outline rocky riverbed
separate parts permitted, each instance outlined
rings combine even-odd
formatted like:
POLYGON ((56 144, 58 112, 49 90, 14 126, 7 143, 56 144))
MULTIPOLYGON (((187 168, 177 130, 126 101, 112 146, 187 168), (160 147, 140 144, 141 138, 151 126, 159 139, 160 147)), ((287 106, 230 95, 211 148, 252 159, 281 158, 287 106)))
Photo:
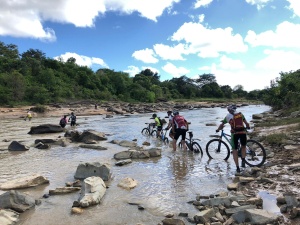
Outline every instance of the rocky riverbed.
MULTIPOLYGON (((236 224, 300 224, 300 212, 299 208, 300 184, 299 180, 300 170, 300 150, 299 145, 300 131, 292 128, 299 125, 297 124, 287 126, 263 127, 256 126, 252 134, 254 138, 262 142, 267 151, 267 161, 262 168, 248 168, 233 178, 232 183, 228 184, 227 191, 209 195, 199 195, 187 202, 194 210, 195 208, 200 212, 194 213, 186 211, 178 214, 169 213, 165 215, 165 218, 161 218, 161 224, 208 224, 217 225, 221 224, 225 225, 236 224), (263 136, 272 133, 286 133, 288 138, 285 143, 279 146, 271 145, 264 141, 263 136), (275 198, 271 205, 265 205, 270 196, 275 198)), ((48 110, 47 114, 35 114, 36 117, 56 117, 74 111, 78 114, 96 114, 107 115, 125 113, 141 113, 167 110, 171 108, 186 109, 193 107, 224 107, 224 105, 212 104, 214 105, 202 104, 180 104, 174 105, 171 103, 159 105, 151 104, 139 105, 134 108, 129 104, 112 103, 95 107, 91 104, 87 106, 63 107, 52 106, 48 110)), ((14 211, 3 209, 0 212, 0 224, 14 224, 17 220, 21 207, 13 206, 14 211)), ((1 118, 19 118, 26 115, 27 106, 21 109, 1 109, 1 118)), ((280 112, 273 112, 256 115, 254 121, 257 125, 263 121, 268 121, 280 119, 280 112)), ((22 195, 16 193, 13 187, 2 199, 1 204, 9 198, 6 196, 19 196, 22 200, 22 195)), ((32 208, 35 204, 40 204, 41 200, 32 198, 29 202, 32 208)), ((126 160, 130 160, 133 154, 127 154, 126 160)), ((74 213, 82 213, 80 206, 74 213)), ((144 210, 142 206, 138 204, 139 210, 144 210)), ((137 148, 133 151, 142 151, 137 148)), ((45 182, 45 179, 37 179, 45 182)), ((133 185, 129 181, 128 186, 133 185)), ((0 208, 7 208, 0 205, 0 208)), ((89 138, 89 142, 94 141, 89 138)), ((88 181, 90 186, 92 181, 88 181)), ((138 220, 136 224, 141 224, 138 220)), ((132 202, 129 204, 136 204, 132 202)))

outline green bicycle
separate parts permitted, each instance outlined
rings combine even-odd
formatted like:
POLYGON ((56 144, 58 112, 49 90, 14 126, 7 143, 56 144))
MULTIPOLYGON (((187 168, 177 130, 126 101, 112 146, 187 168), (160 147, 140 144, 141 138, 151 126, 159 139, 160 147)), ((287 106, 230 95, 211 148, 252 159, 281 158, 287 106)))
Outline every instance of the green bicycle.
MULTIPOLYGON (((226 160, 229 158, 230 154, 230 150, 229 145, 231 148, 231 135, 227 134, 222 130, 220 135, 213 135, 209 136, 215 138, 211 140, 206 144, 206 152, 209 158, 212 159, 226 160), (223 139, 222 141, 223 136, 228 143, 228 145, 223 139)), ((246 164, 252 167, 256 166, 259 167, 263 165, 266 159, 266 152, 264 148, 260 143, 255 140, 251 139, 247 139, 246 150, 246 155, 245 160, 246 164)), ((241 155, 241 145, 239 141, 238 146, 238 152, 239 158, 241 155)))

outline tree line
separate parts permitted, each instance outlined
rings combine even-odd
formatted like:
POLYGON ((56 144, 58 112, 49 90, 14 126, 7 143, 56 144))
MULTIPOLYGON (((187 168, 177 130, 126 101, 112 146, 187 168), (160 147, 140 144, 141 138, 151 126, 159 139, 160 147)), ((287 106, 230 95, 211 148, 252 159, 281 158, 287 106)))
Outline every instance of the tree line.
POLYGON ((160 81, 160 76, 149 69, 144 70, 132 77, 128 73, 120 72, 105 68, 95 71, 85 66, 76 65, 76 58, 70 58, 66 61, 53 59, 46 56, 42 51, 35 49, 30 49, 20 54, 17 46, 13 44, 6 44, 0 41, 0 105, 31 104, 46 104, 56 102, 64 102, 72 100, 92 100, 96 102, 105 101, 118 100, 128 102, 149 102, 164 101, 180 99, 222 98, 229 99, 235 99, 239 98, 264 101, 268 105, 281 107, 286 104, 294 104, 299 101, 299 91, 300 85, 293 84, 294 75, 299 80, 299 72, 281 73, 281 77, 271 83, 271 87, 261 90, 245 91, 242 85, 238 85, 232 88, 228 85, 219 85, 216 81, 215 74, 203 74, 194 79, 183 76, 164 81, 160 81), (294 98, 292 93, 296 94, 298 98, 294 98), (276 100, 272 98, 276 96, 276 100))

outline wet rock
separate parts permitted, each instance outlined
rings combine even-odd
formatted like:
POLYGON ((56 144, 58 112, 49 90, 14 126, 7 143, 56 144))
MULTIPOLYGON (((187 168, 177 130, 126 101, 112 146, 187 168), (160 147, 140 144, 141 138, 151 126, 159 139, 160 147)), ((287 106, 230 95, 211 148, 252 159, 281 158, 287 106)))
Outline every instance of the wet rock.
POLYGON ((12 225, 18 222, 19 218, 19 213, 16 212, 12 210, 8 209, 0 209, 0 224, 3 225, 12 225))
POLYGON ((8 147, 8 150, 13 151, 26 151, 30 149, 29 147, 24 145, 17 141, 12 141, 8 147))
POLYGON ((246 222, 250 224, 263 225, 268 224, 272 224, 277 221, 278 221, 278 215, 271 213, 265 210, 259 209, 247 209, 243 211, 240 211, 232 215, 232 218, 238 223, 242 223, 246 222))
POLYGON ((261 119, 265 116, 262 114, 253 114, 252 117, 252 119, 261 119))
POLYGON ((230 216, 238 212, 247 210, 248 209, 256 209, 256 206, 254 205, 243 205, 243 206, 232 208, 227 208, 225 211, 226 215, 230 216))
POLYGON ((216 206, 221 205, 221 204, 227 206, 225 207, 229 207, 231 204, 231 198, 229 197, 217 197, 215 198, 211 198, 207 200, 204 200, 202 203, 202 205, 216 206))
POLYGON ((126 159, 130 159, 132 154, 132 152, 130 151, 121 151, 123 152, 119 152, 115 154, 114 155, 114 159, 119 160, 126 159))
POLYGON ((227 185, 227 189, 230 190, 237 190, 239 186, 239 183, 231 183, 227 185))
POLYGON ((12 190, 10 191, 3 193, 5 194, 0 195, 0 208, 9 209, 11 209, 15 211, 20 213, 25 211, 33 207, 35 207, 35 199, 32 197, 30 195, 19 192, 19 191, 12 190))
POLYGON ((102 164, 98 162, 93 162, 95 163, 83 163, 78 165, 76 172, 74 176, 75 179, 83 179, 94 176, 98 176, 102 178, 104 181, 108 181, 109 180, 111 175, 110 172, 110 166, 107 164, 102 164))
POLYGON ((132 178, 127 177, 123 179, 118 183, 118 187, 120 187, 128 190, 132 189, 137 186, 137 181, 132 178))
POLYGON ((160 157, 161 155, 161 149, 156 148, 152 148, 147 150, 149 153, 150 157, 160 157))
POLYGON ((49 190, 49 195, 58 195, 71 193, 76 192, 82 189, 78 187, 60 187, 62 188, 57 188, 53 190, 49 190))
POLYGON ((37 143, 39 144, 36 144, 35 148, 40 149, 50 149, 51 146, 49 144, 45 144, 41 142, 37 143))
POLYGON ((0 189, 3 190, 8 190, 15 189, 32 187, 40 185, 49 183, 49 180, 42 176, 38 174, 34 174, 29 176, 28 176, 12 180, 5 182, 0 185, 0 189))
POLYGON ((115 163, 116 166, 122 166, 133 162, 132 161, 131 159, 127 159, 125 160, 121 160, 115 163))
POLYGON ((52 133, 56 133, 63 132, 64 130, 60 125, 48 124, 42 124, 44 125, 35 126, 31 127, 30 132, 29 130, 28 134, 37 134, 52 133))
POLYGON ((198 213, 194 216, 194 219, 196 223, 208 223, 210 222, 210 218, 215 216, 215 212, 214 209, 211 208, 211 209, 204 210, 198 213))
POLYGON ((141 144, 143 145, 150 146, 151 145, 150 142, 145 141, 141 144))
POLYGON ((82 214, 84 210, 82 208, 76 207, 72 207, 71 212, 73 214, 82 214))
POLYGON ((182 220, 178 219, 171 218, 167 218, 163 220, 162 221, 163 225, 185 225, 185 224, 182 220))
POLYGON ((85 179, 83 183, 84 183, 81 195, 79 202, 80 207, 84 207, 83 208, 98 204, 99 204, 106 191, 106 186, 103 180, 99 177, 92 176, 94 177, 89 177, 85 179))
POLYGON ((104 147, 98 145, 86 144, 82 144, 84 145, 79 145, 79 147, 84 148, 92 149, 97 150, 108 150, 106 149, 108 148, 104 147))

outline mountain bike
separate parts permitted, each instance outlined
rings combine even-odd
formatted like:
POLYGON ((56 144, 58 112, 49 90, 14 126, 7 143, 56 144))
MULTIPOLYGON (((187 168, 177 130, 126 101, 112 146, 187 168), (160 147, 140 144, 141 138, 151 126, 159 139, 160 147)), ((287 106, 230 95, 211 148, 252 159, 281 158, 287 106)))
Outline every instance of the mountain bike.
MULTIPOLYGON (((199 139, 194 139, 193 136, 193 132, 191 131, 189 131, 187 132, 189 136, 188 139, 185 140, 186 145, 189 150, 194 152, 195 153, 201 153, 201 157, 203 156, 203 152, 201 146, 196 142, 198 141, 202 141, 199 139)), ((179 147, 182 148, 182 145, 181 140, 178 144, 179 147)))
MULTIPOLYGON (((229 145, 230 147, 232 146, 231 141, 231 135, 227 134, 222 130, 221 131, 221 135, 210 135, 210 137, 214 137, 214 139, 210 140, 206 145, 206 152, 209 158, 214 159, 219 159, 226 160, 229 158, 230 154, 230 150, 229 145), (222 141, 223 136, 228 143, 228 145, 223 139, 222 141)), ((259 167, 263 165, 266 159, 266 152, 263 146, 257 141, 252 139, 248 139, 247 141, 246 148, 246 153, 245 160, 246 164, 252 167, 256 166, 259 167)), ((239 157, 241 156, 241 145, 239 141, 237 149, 239 157)))
POLYGON ((155 127, 155 123, 144 123, 149 125, 148 126, 142 129, 141 133, 146 136, 148 136, 152 135, 152 134, 155 130, 155 137, 156 135, 156 130, 154 129, 155 127))

